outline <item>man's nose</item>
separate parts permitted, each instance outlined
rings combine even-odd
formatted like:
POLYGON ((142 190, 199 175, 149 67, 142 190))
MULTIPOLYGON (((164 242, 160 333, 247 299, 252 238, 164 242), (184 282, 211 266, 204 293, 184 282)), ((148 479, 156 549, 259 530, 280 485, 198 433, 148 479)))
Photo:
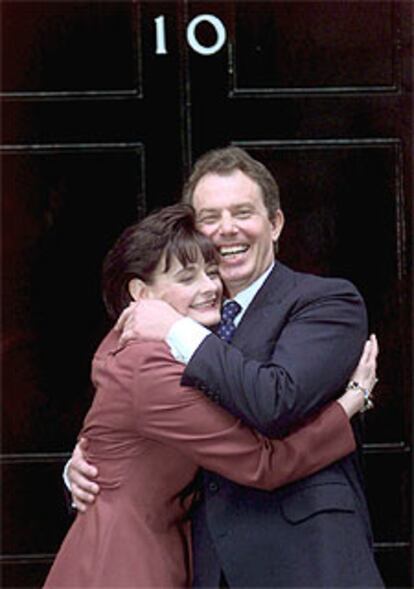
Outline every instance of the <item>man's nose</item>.
POLYGON ((238 231, 237 230, 237 229, 234 218, 229 214, 228 214, 221 216, 219 230, 222 234, 232 234, 238 231))

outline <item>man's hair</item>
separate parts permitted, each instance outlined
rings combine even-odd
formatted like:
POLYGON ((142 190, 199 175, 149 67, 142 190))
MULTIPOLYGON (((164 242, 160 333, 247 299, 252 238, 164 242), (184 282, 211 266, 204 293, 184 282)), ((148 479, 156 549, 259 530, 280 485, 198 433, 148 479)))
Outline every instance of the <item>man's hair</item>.
POLYGON ((138 278, 150 285, 154 272, 164 255, 164 267, 163 271, 168 272, 173 256, 184 266, 197 261, 200 254, 206 263, 218 263, 218 255, 216 250, 208 238, 197 230, 195 222, 195 212, 192 206, 187 204, 176 204, 156 211, 149 215, 139 222, 132 225, 125 229, 106 256, 103 263, 102 283, 103 299, 108 313, 111 319, 116 319, 120 313, 132 300, 128 288, 131 279, 138 278))
POLYGON ((210 173, 224 176, 229 175, 238 170, 244 173, 260 187, 264 203, 268 213, 269 218, 273 218, 276 212, 280 207, 280 201, 279 188, 274 178, 267 168, 260 162, 252 157, 244 150, 240 148, 231 146, 209 151, 198 159, 195 164, 192 172, 184 188, 183 195, 183 201, 187 203, 193 204, 193 198, 195 189, 201 178, 210 173))

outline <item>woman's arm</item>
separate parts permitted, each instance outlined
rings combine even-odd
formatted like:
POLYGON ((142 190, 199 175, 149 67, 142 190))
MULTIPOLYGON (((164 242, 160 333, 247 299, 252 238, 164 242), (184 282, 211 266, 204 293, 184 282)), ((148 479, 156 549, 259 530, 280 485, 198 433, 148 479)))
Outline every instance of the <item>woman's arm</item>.
MULTIPOLYGON (((172 359, 165 348, 155 344, 157 352, 150 361, 158 371, 157 379, 151 371, 143 375, 135 371, 135 401, 139 427, 149 435, 179 448, 205 467, 218 472, 243 484, 271 488, 308 475, 351 452, 355 446, 349 419, 363 407, 363 395, 361 390, 352 389, 344 393, 340 398, 283 440, 268 440, 204 398, 198 391, 178 386, 183 367, 172 359)), ((83 458, 82 446, 77 444, 67 469, 67 473, 75 506, 82 513, 96 498, 100 487, 96 484, 97 470, 83 458)), ((376 361, 378 350, 376 340, 373 336, 366 345, 358 366, 351 379, 360 383, 363 388, 371 390, 375 383, 376 361)), ((135 363, 137 354, 133 354, 131 360, 135 363)))
MULTIPOLYGON (((346 392, 339 402, 333 402, 283 439, 269 439, 253 430, 207 399, 195 389, 179 386, 183 369, 182 365, 172 359, 166 347, 158 344, 137 344, 130 346, 140 348, 129 352, 135 364, 132 386, 137 420, 137 429, 141 435, 172 446, 188 456, 196 463, 238 483, 263 489, 273 489, 314 473, 355 450, 355 442, 349 418, 363 407, 363 392, 355 389, 346 392), (138 355, 140 362, 135 362, 138 355)), ((370 343, 363 354, 362 361, 366 372, 375 374, 376 350, 369 352, 370 343)))

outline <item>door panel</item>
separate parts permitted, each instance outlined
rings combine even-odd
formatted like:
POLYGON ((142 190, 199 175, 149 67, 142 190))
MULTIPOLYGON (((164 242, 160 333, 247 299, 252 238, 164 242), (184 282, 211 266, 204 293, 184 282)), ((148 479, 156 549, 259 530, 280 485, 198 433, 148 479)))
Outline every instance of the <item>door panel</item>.
POLYGON ((396 30, 398 26, 398 16, 392 3, 364 2, 297 2, 241 2, 234 3, 233 23, 235 32, 234 43, 234 71, 232 89, 233 94, 266 94, 330 92, 382 92, 395 90, 397 83, 397 69, 395 60, 396 30))
POLYGON ((14 52, 13 60, 6 58, 6 66, 3 71, 3 91, 9 95, 39 98, 40 93, 49 97, 75 97, 123 95, 142 96, 142 58, 141 35, 137 34, 141 30, 139 4, 128 2, 78 2, 70 0, 63 2, 42 2, 22 1, 17 7, 15 2, 6 2, 4 10, 4 47, 10 49, 18 42, 18 51, 14 52))
POLYGON ((72 444, 81 423, 81 418, 90 401, 89 386, 90 358, 106 326, 104 309, 100 293, 100 276, 102 259, 122 229, 137 218, 144 208, 144 154, 142 146, 106 146, 102 144, 93 148, 73 145, 70 149, 56 146, 42 149, 25 148, 23 152, 8 150, 2 160, 7 173, 3 187, 4 215, 11 220, 4 233, 3 252, 5 258, 3 300, 6 310, 3 323, 4 385, 8 393, 4 400, 4 452, 58 452, 67 450, 72 444), (123 178, 123 189, 119 185, 119 178, 123 178))

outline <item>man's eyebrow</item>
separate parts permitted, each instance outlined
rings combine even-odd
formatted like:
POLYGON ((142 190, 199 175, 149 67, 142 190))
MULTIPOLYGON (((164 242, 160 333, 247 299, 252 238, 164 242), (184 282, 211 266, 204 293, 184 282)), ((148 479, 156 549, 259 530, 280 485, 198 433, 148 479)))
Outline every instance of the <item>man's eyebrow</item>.
POLYGON ((230 208, 235 210, 243 208, 254 208, 254 204, 251 203, 251 202, 245 201, 247 202, 238 203, 231 206, 230 208))
MULTIPOLYGON (((232 205, 228 208, 232 211, 237 211, 243 209, 254 210, 255 206, 251 202, 247 201, 246 202, 238 203, 232 205)), ((216 214, 220 213, 220 207, 202 208, 196 212, 196 216, 199 217, 202 215, 216 214)))
POLYGON ((214 213, 218 211, 220 209, 216 208, 201 208, 197 213, 198 215, 208 213, 214 213))

